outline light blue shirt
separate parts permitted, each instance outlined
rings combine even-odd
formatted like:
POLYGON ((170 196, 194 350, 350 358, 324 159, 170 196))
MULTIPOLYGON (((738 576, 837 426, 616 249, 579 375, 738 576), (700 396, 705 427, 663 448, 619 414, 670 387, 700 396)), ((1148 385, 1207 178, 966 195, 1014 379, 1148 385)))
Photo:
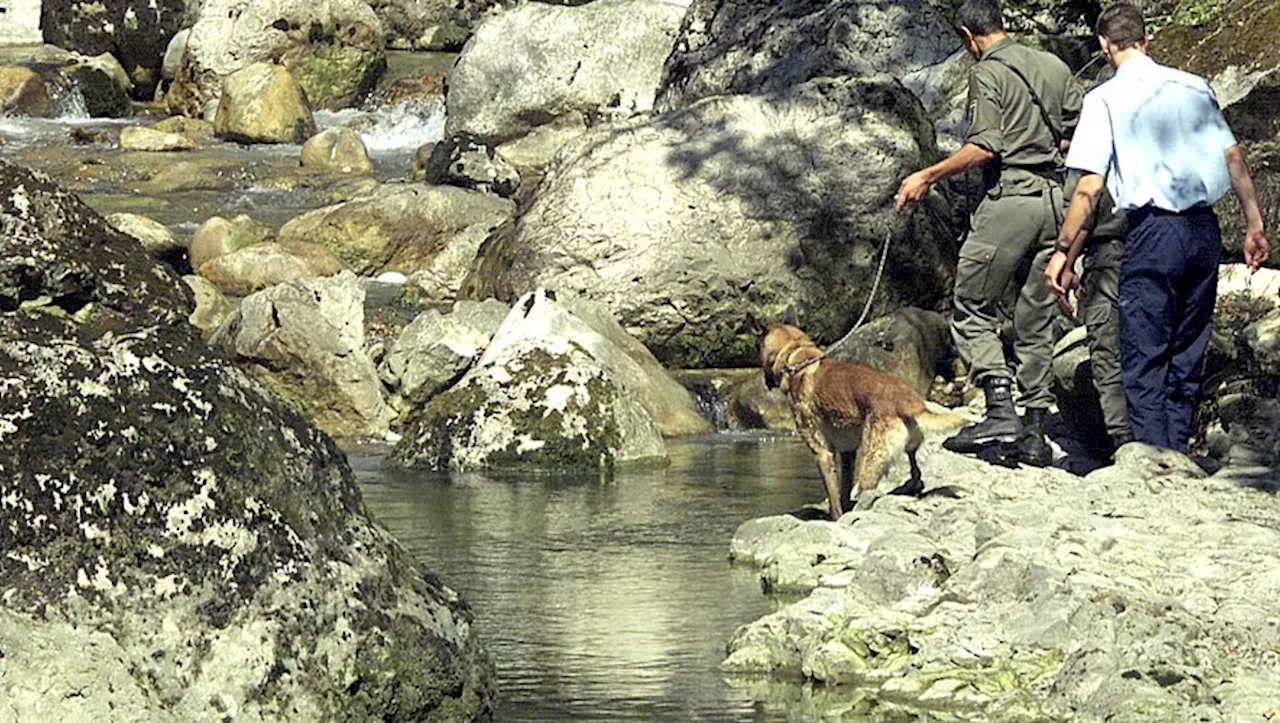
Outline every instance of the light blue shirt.
POLYGON ((1224 151, 1237 143, 1221 112, 1210 87, 1201 77, 1157 64, 1145 55, 1136 55, 1120 65, 1114 77, 1087 94, 1066 161, 1068 167, 1104 176, 1118 208, 1137 209, 1148 205, 1175 212, 1200 204, 1213 204, 1231 187, 1224 151))

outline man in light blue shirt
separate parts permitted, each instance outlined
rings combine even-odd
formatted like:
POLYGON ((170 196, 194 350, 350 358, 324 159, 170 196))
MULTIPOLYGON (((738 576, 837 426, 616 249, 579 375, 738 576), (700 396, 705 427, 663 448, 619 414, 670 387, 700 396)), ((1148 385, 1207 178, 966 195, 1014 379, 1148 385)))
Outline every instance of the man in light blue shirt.
POLYGON ((1255 271, 1269 256, 1255 189, 1243 153, 1225 121, 1208 84, 1200 77, 1156 64, 1146 55, 1147 39, 1140 10, 1120 2, 1101 12, 1096 27, 1103 52, 1117 69, 1115 77, 1087 94, 1066 165, 1084 173, 1072 196, 1056 250, 1045 271, 1050 290, 1063 295, 1062 274, 1105 183, 1128 217, 1119 298, 1122 332, 1122 372, 1133 436, 1138 441, 1185 451, 1202 376, 1203 359, 1212 323, 1221 242, 1219 226, 1211 207, 1230 187, 1241 202, 1246 224, 1245 261, 1255 271))

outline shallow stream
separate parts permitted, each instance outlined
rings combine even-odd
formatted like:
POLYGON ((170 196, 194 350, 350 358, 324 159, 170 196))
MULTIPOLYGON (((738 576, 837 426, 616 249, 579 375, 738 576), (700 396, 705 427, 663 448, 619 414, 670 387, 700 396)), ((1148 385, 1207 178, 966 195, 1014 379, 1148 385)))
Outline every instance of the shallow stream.
POLYGON ((445 475, 382 470, 376 455, 351 455, 369 510, 428 568, 462 593, 473 609, 478 630, 494 658, 498 673, 499 721, 788 721, 783 702, 756 701, 750 692, 721 679, 715 671, 735 628, 770 612, 773 602, 761 593, 757 570, 727 563, 728 543, 737 525, 750 518, 793 510, 822 496, 809 452, 794 438, 718 435, 668 443, 671 462, 666 468, 625 472, 610 480, 535 477, 491 479, 479 474, 445 475))

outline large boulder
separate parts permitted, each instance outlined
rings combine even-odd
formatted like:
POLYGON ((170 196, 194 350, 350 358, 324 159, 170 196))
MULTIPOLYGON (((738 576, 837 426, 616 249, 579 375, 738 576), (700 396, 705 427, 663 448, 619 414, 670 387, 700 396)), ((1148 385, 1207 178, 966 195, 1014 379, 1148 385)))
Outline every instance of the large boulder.
POLYGON ((858 0, 818 3, 790 0, 768 2, 757 0, 695 0, 685 17, 675 49, 667 60, 657 102, 659 109, 681 108, 713 95, 776 93, 819 77, 857 77, 889 73, 898 78, 943 62, 961 46, 949 23, 924 0, 866 2, 858 0))
POLYGON ((13 720, 48 720, 51 716, 130 720, 304 720, 339 719, 472 720, 492 714, 492 670, 471 632, 471 614, 455 593, 418 569, 412 557, 369 519, 345 456, 328 437, 208 348, 186 320, 192 302, 177 276, 147 257, 139 245, 47 179, 0 160, 0 549, 0 674, 4 682, 4 715, 13 720))
POLYGON ((208 103, 219 95, 223 78, 255 62, 276 62, 288 68, 298 80, 315 109, 337 109, 350 106, 370 91, 386 66, 381 23, 368 4, 359 0, 211 0, 200 5, 199 15, 188 36, 185 55, 166 97, 170 111, 194 117, 204 117, 208 103))
POLYGON ((346 272, 333 277, 307 278, 269 288, 246 297, 211 337, 209 344, 245 362, 262 382, 296 405, 322 429, 337 436, 352 437, 381 436, 387 431, 392 414, 383 399, 375 366, 364 352, 364 289, 353 274, 346 272))
POLYGON ((944 202, 935 195, 908 215, 894 212, 892 196, 903 177, 936 158, 933 131, 918 102, 899 83, 885 78, 868 80, 814 80, 777 97, 739 95, 709 98, 683 110, 593 130, 567 146, 548 170, 523 217, 487 241, 463 291, 469 298, 512 298, 539 286, 562 289, 602 302, 669 367, 754 365, 755 343, 744 324, 747 313, 774 319, 791 303, 798 307, 805 330, 821 344, 833 342, 850 329, 875 282, 882 248, 891 244, 876 303, 885 311, 906 305, 934 308, 946 294, 955 257, 955 237, 944 202))
POLYGON ((501 469, 535 469, 556 472, 610 474, 621 464, 666 459, 661 435, 636 395, 611 373, 592 351, 553 331, 566 311, 540 290, 521 297, 499 329, 482 357, 455 386, 435 397, 411 415, 403 437, 388 460, 395 465, 436 470, 501 469))
POLYGON ((186 20, 188 3, 182 0, 41 0, 41 26, 44 42, 86 55, 109 53, 117 59, 132 80, 135 97, 141 100, 150 100, 160 78, 163 58, 170 40, 186 20))
POLYGON ((597 0, 589 4, 570 8, 537 3, 523 4, 487 19, 478 27, 450 73, 448 81, 446 135, 468 133, 495 143, 520 137, 539 126, 565 115, 616 118, 651 109, 664 61, 672 47, 684 8, 659 0, 597 0))
POLYGON ((300 144, 316 133, 316 126, 308 96, 293 75, 286 67, 267 63, 254 63, 232 73, 224 78, 221 96, 213 122, 215 136, 243 143, 287 143, 300 144))
POLYGON ((342 203, 305 213, 285 223, 279 231, 279 241, 305 241, 327 246, 354 272, 370 276, 385 272, 396 272, 423 277, 422 285, 432 300, 445 300, 453 297, 477 249, 491 230, 515 214, 515 203, 485 193, 448 186, 434 186, 412 183, 381 186, 375 191, 342 203))
POLYGON ((955 357, 948 317, 933 311, 916 308, 903 308, 856 328, 840 340, 826 349, 828 356, 869 367, 896 376, 923 396, 927 396, 942 363, 955 357))

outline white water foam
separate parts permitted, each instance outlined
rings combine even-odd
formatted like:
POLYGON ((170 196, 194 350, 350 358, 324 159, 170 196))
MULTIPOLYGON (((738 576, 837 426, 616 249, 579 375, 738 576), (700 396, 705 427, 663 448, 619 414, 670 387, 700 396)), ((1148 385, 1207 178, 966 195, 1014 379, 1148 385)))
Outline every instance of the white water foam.
POLYGON ((443 100, 437 97, 424 101, 407 101, 392 107, 369 111, 350 109, 335 112, 321 111, 316 113, 317 124, 320 129, 339 126, 350 127, 359 133, 370 155, 374 157, 407 154, 426 144, 438 142, 444 137, 445 111, 443 100))

